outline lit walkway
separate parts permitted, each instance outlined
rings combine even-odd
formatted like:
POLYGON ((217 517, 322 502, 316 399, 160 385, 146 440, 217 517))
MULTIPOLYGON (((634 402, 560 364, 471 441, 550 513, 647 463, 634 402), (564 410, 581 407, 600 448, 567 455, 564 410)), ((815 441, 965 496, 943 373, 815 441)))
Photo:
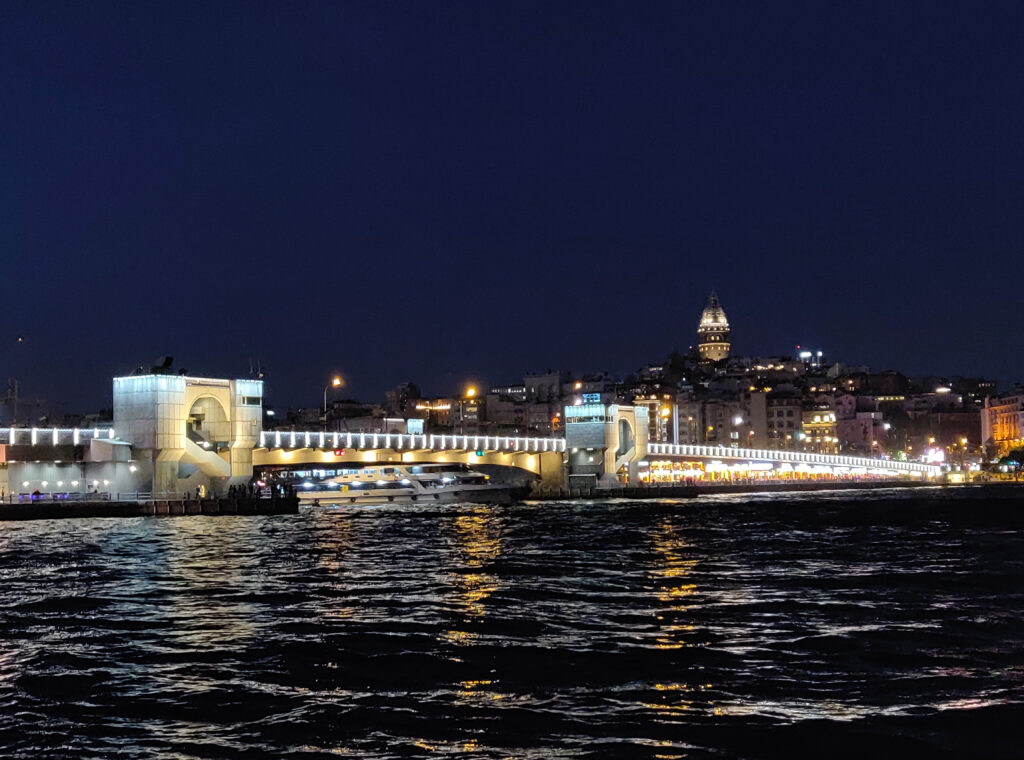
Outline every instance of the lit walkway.
POLYGON ((657 457, 697 460, 739 460, 752 463, 778 463, 797 464, 853 470, 864 470, 874 475, 897 474, 937 477, 941 474, 941 467, 934 465, 904 461, 780 450, 747 449, 705 445, 650 443, 648 447, 648 458, 657 457))

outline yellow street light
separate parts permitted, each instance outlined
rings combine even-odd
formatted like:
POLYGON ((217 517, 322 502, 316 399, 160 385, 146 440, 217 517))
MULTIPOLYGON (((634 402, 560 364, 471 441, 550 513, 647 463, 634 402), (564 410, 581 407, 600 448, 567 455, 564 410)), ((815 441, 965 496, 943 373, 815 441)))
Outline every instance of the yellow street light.
POLYGON ((326 425, 327 405, 327 393, 330 388, 338 388, 344 385, 342 378, 338 375, 336 375, 331 378, 330 384, 325 386, 323 396, 323 405, 325 425, 326 425))
POLYGON ((477 390, 474 386, 470 386, 466 388, 465 394, 467 398, 473 398, 477 394, 477 390))

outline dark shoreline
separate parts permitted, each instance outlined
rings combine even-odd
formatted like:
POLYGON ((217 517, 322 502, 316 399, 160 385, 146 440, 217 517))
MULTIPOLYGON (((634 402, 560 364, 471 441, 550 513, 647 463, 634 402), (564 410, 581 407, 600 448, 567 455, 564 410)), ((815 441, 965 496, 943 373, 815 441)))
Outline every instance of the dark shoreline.
POLYGON ((267 515, 294 514, 298 512, 298 498, 292 497, 276 499, 227 498, 198 500, 160 500, 145 502, 103 501, 38 501, 0 506, 0 521, 110 517, 133 517, 203 515, 209 516, 230 515, 267 515))
MULTIPOLYGON (((998 482, 971 484, 941 484, 898 481, 872 481, 868 482, 827 482, 752 485, 686 486, 661 486, 608 489, 576 489, 525 496, 523 500, 530 502, 624 499, 640 500, 689 499, 707 495, 727 494, 801 493, 839 491, 876 491, 888 489, 940 489, 945 493, 969 500, 988 498, 1024 500, 1024 483, 998 482)), ((274 515, 298 514, 299 500, 293 497, 277 499, 251 499, 161 500, 146 502, 104 501, 39 501, 20 504, 0 505, 0 522, 51 519, 195 516, 274 515)))

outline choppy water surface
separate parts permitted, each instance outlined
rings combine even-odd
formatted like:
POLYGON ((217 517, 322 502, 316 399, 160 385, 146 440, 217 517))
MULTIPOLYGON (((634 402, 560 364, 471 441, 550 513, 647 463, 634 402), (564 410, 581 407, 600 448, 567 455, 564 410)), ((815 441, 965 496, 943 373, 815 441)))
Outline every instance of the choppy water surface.
POLYGON ((91 758, 390 757, 703 757, 1024 756, 1024 504, 1016 501, 955 500, 946 492, 930 497, 889 493, 716 498, 679 502, 551 503, 482 507, 305 510, 297 516, 109 519, 0 523, 0 754, 6 757, 91 758))

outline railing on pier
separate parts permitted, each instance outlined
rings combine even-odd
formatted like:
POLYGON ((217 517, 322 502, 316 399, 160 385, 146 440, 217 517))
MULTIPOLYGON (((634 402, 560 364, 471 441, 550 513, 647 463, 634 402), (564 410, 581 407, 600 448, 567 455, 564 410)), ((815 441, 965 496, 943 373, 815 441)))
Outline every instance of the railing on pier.
POLYGON ((5 503, 24 503, 48 501, 67 501, 71 502, 86 501, 112 501, 112 495, 108 492, 36 492, 26 493, 11 493, 5 498, 5 503))

